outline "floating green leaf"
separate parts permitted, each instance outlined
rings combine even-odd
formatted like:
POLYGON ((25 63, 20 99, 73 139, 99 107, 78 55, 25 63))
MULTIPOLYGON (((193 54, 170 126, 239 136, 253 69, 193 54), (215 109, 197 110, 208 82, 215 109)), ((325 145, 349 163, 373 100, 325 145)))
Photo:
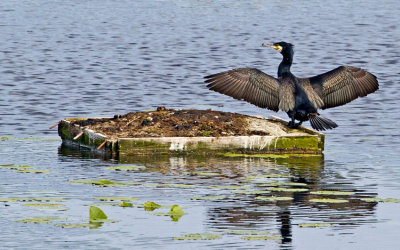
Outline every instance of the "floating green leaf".
POLYGON ((210 200, 223 199, 227 197, 225 196, 206 196, 204 197, 190 197, 191 200, 210 200))
POLYGON ((63 218, 57 217, 35 217, 31 218, 18 220, 14 220, 15 222, 30 223, 50 223, 55 220, 60 220, 63 218))
POLYGON ((249 230, 232 230, 227 232, 228 234, 241 235, 269 235, 270 233, 265 231, 249 230))
POLYGON ((334 226, 330 223, 305 223, 303 224, 299 224, 299 227, 307 228, 311 228, 326 227, 330 227, 334 226))
POLYGON ((93 199, 96 199, 102 201, 134 201, 139 200, 139 198, 129 197, 93 197, 93 199))
POLYGON ((272 187, 267 189, 271 191, 282 192, 306 192, 310 190, 303 188, 282 188, 272 187))
POLYGON ((118 206, 123 207, 131 207, 134 205, 132 203, 126 202, 124 201, 118 204, 120 205, 118 206))
POLYGON ((243 194, 249 195, 264 194, 270 193, 270 191, 262 190, 248 190, 250 191, 244 190, 235 190, 231 191, 232 193, 243 194))
POLYGON ((144 209, 147 211, 152 211, 156 209, 161 207, 162 206, 158 204, 150 201, 148 201, 144 203, 144 209))
POLYGON ((90 206, 89 214, 89 218, 91 221, 94 220, 100 220, 107 219, 107 217, 103 211, 99 208, 94 206, 90 206))
POLYGON ((399 203, 400 201, 400 199, 394 198, 383 198, 373 197, 371 198, 363 198, 360 200, 367 202, 375 202, 392 203, 399 203))
POLYGON ((104 168, 107 169, 119 171, 134 171, 144 169, 147 167, 143 166, 139 166, 134 165, 130 166, 125 166, 109 167, 104 168))
POLYGON ((174 237, 174 240, 209 240, 220 239, 221 237, 221 235, 220 234, 202 233, 195 233, 191 234, 186 234, 182 236, 178 237, 174 237))
POLYGON ((354 195, 354 192, 335 191, 312 191, 314 192, 310 192, 310 194, 321 195, 332 195, 345 196, 349 196, 354 195))
POLYGON ((242 236, 241 238, 245 240, 278 240, 283 238, 280 236, 242 236))
POLYGON ((169 213, 170 216, 173 221, 177 221, 184 215, 184 211, 182 209, 179 205, 173 205, 170 210, 169 213))
POLYGON ((1 165, 0 167, 3 168, 11 169, 16 170, 21 170, 34 168, 32 166, 26 165, 19 165, 7 164, 5 165, 1 165))
POLYGON ((260 200, 275 201, 288 201, 293 200, 293 197, 277 197, 273 196, 269 197, 257 196, 259 197, 254 198, 260 200))
POLYGON ((308 201, 312 202, 321 203, 345 203, 349 202, 349 200, 339 199, 311 199, 308 201))

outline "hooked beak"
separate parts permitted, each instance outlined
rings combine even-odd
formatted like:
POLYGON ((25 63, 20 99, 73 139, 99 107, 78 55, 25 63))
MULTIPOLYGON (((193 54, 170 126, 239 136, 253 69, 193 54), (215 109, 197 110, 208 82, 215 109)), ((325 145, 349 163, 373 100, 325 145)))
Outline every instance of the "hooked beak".
POLYGON ((280 52, 282 52, 282 48, 283 49, 281 46, 272 44, 263 43, 262 46, 263 47, 269 47, 274 49, 280 52))

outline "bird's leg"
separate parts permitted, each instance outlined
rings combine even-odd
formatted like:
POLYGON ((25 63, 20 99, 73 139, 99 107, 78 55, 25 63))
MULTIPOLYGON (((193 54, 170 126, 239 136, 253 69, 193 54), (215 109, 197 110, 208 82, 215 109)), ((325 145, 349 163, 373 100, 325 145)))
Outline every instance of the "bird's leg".
POLYGON ((295 115, 291 116, 291 121, 289 121, 288 126, 290 128, 295 128, 295 120, 294 116, 295 115))

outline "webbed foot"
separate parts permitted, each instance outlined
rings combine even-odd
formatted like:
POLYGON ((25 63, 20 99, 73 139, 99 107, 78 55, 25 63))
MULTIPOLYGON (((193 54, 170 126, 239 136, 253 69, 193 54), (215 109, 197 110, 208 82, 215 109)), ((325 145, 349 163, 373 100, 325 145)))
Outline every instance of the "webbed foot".
POLYGON ((296 122, 290 121, 289 120, 288 127, 294 129, 299 127, 302 123, 303 122, 294 123, 296 122))

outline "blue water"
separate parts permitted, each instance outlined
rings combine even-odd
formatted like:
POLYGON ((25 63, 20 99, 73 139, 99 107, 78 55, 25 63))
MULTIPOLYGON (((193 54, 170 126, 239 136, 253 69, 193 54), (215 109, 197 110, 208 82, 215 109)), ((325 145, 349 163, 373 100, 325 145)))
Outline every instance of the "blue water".
MULTIPOLYGON (((49 197, 64 198, 65 211, 41 210, 24 206, 27 202, 0 202, 0 228, 1 248, 81 248, 85 249, 134 248, 166 249, 187 248, 214 249, 228 248, 241 249, 311 249, 399 249, 398 234, 400 203, 370 203, 359 200, 364 197, 400 198, 400 177, 399 86, 400 32, 399 5, 397 1, 263 1, 109 1, 57 1, 40 0, 36 1, 4 1, 0 3, 0 164, 28 165, 51 172, 43 174, 21 173, 0 167, 0 198, 23 197, 49 197), (352 65, 366 69, 378 77, 381 90, 344 106, 322 111, 323 115, 339 123, 339 128, 326 132, 324 157, 320 159, 193 159, 189 158, 135 159, 134 164, 145 165, 146 169, 129 173, 113 171, 105 168, 127 164, 63 147, 55 129, 48 128, 65 117, 104 117, 151 109, 161 105, 171 108, 208 108, 254 115, 270 116, 274 113, 208 90, 203 82, 203 76, 237 67, 254 67, 275 76, 281 56, 274 51, 260 46, 264 42, 276 42, 282 40, 295 44, 295 57, 291 72, 301 77, 311 76, 328 71, 340 65, 352 65), (225 189, 209 187, 213 185, 240 185, 261 189, 254 184, 242 183, 247 177, 262 174, 285 174, 293 176, 279 180, 305 183, 313 191, 330 189, 355 192, 347 204, 316 204, 308 201, 315 196, 305 193, 285 193, 295 199, 290 202, 269 202, 254 200, 255 196, 237 194, 225 189), (95 196, 120 196, 137 197, 136 205, 151 201, 167 205, 180 204, 186 213, 177 223, 167 216, 157 216, 138 207, 100 206, 110 218, 120 220, 116 223, 105 223, 97 229, 78 228, 68 229, 57 227, 56 223, 87 223, 89 204, 96 203, 95 196), (105 187, 69 183, 81 179, 104 179, 145 183, 193 184, 192 189, 169 186, 134 185, 117 187, 105 187), (251 230, 267 231, 281 236, 283 240, 247 241, 236 235, 227 234, 225 230, 251 230), (186 233, 206 233, 222 233, 219 240, 179 241, 172 239, 186 233), (14 222, 34 216, 56 216, 64 218, 59 222, 37 224, 14 222), (192 201, 189 196, 223 195, 227 197, 219 200, 192 201), (302 228, 297 224, 329 222, 334 227, 318 228, 302 228), (186 174, 205 171, 219 173, 218 177, 186 174)), ((278 113, 283 118, 287 118, 285 113, 278 113)))

